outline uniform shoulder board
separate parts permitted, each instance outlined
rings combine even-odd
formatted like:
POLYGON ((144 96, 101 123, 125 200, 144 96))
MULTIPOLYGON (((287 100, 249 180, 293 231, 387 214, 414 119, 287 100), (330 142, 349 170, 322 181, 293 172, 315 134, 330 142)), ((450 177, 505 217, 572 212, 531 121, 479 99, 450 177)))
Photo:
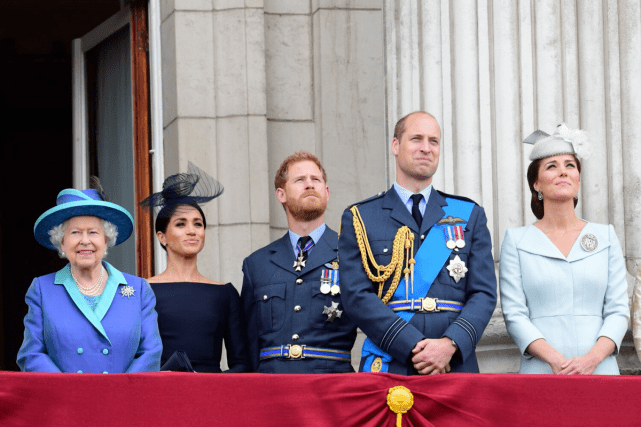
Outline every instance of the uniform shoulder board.
POLYGON ((351 205, 349 205, 347 209, 351 209, 353 206, 357 206, 377 199, 384 196, 386 192, 384 191, 381 192, 373 196, 358 202, 351 205))
POLYGON ((436 191, 442 196, 446 198, 451 198, 467 202, 472 203, 478 206, 479 206, 475 201, 466 197, 445 193, 439 190, 436 191))

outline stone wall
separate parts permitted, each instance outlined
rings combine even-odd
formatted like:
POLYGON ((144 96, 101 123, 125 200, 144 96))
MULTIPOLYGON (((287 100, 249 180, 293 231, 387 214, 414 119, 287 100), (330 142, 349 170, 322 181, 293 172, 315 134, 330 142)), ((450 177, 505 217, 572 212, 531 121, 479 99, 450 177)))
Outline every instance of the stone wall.
MULTIPOLYGON (((578 2, 563 0, 161 0, 165 169, 167 175, 185 170, 189 159, 224 183, 225 193, 205 209, 208 217, 208 241, 200 262, 203 273, 217 280, 233 282, 239 289, 242 283, 241 262, 246 255, 281 236, 287 228, 284 212, 274 196, 273 176, 282 158, 298 150, 308 150, 318 155, 327 170, 330 196, 326 220, 337 231, 344 207, 390 187, 394 180, 394 160, 388 149, 395 121, 406 113, 422 108, 435 114, 443 129, 442 161, 434 181, 436 188, 470 197, 486 207, 497 266, 500 259, 500 245, 506 229, 533 222, 525 174, 529 149, 518 142, 536 128, 551 132, 560 121, 589 130, 594 142, 593 156, 584 162, 578 215, 590 221, 614 224, 624 249, 631 277, 637 275, 641 248, 641 204, 637 203, 641 190, 641 121, 641 8, 636 0, 578 2)), ((506 332, 499 305, 478 348, 482 372, 513 372, 518 370, 519 353, 506 332)), ((627 336, 619 363, 630 372, 640 366, 627 336)))

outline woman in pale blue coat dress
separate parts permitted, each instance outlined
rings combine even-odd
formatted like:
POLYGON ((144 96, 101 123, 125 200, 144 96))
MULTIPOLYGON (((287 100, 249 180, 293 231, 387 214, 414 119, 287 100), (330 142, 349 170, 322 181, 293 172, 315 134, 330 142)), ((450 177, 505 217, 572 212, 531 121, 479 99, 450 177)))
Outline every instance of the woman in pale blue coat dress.
POLYGON ((578 158, 587 150, 587 138, 585 132, 571 130, 562 124, 553 136, 540 131, 533 133, 523 142, 534 143, 527 175, 532 196, 531 209, 540 221, 524 227, 507 230, 501 249, 499 282, 502 308, 508 332, 522 353, 520 373, 577 374, 619 374, 616 358, 629 321, 629 313, 624 259, 613 226, 590 223, 577 218, 574 209, 579 188, 581 165, 578 158))

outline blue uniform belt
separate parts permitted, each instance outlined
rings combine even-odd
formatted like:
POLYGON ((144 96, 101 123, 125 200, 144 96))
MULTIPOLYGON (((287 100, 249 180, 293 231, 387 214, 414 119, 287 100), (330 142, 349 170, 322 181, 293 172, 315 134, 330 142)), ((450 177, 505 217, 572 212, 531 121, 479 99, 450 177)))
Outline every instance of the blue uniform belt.
POLYGON ((405 311, 428 312, 451 311, 460 312, 464 306, 462 302, 447 300, 441 300, 434 298, 424 297, 426 298, 421 298, 406 300, 393 301, 386 304, 394 311, 405 311))
POLYGON ((272 358, 296 359, 313 358, 351 362, 351 352, 347 351, 314 347, 309 347, 305 345, 292 345, 291 344, 265 348, 260 351, 260 359, 262 360, 272 358))

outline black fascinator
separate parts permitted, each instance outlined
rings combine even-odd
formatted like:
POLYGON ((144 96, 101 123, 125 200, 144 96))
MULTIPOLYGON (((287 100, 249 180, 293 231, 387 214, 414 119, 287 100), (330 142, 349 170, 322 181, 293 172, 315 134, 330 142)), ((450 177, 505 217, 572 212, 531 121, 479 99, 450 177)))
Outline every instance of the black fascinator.
POLYGON ((192 205, 197 204, 201 205, 217 197, 223 193, 224 188, 219 182, 189 161, 188 164, 188 173, 180 173, 167 177, 163 183, 163 191, 152 194, 140 203, 142 207, 148 210, 152 208, 163 208, 170 205, 174 206, 183 204, 192 205))

